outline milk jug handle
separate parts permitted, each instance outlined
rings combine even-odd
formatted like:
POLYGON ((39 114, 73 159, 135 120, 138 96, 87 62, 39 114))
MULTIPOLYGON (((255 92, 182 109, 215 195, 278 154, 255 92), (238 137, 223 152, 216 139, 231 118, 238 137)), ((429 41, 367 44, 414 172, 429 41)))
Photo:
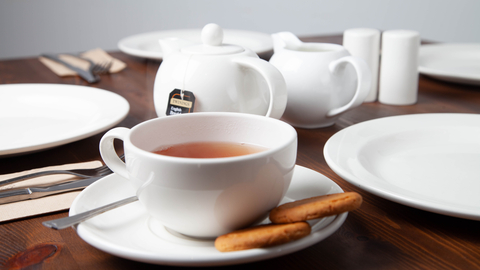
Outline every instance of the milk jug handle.
POLYGON ((342 65, 350 64, 354 67, 357 77, 357 85, 355 93, 352 99, 345 105, 338 108, 331 109, 327 114, 327 117, 333 117, 361 104, 366 98, 370 90, 372 81, 372 75, 370 70, 368 66, 364 60, 357 57, 350 56, 346 56, 334 61, 329 64, 329 69, 332 74, 338 71, 338 68, 342 65))
POLYGON ((279 119, 282 115, 285 109, 287 100, 286 91, 286 85, 283 76, 280 71, 268 62, 262 59, 250 57, 238 57, 233 59, 234 62, 245 68, 250 68, 257 71, 265 80, 267 84, 269 89, 270 99, 268 108, 267 112, 265 116, 279 119))

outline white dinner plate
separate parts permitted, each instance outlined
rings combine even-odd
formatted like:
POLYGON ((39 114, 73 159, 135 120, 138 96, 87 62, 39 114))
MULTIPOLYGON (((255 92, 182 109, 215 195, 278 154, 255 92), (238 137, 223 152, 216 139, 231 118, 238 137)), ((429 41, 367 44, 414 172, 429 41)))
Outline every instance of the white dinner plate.
POLYGON ((480 220, 480 114, 414 114, 381 118, 360 123, 346 128, 333 135, 327 142, 324 148, 324 155, 328 164, 339 176, 358 187, 389 200, 420 209, 451 216, 476 220, 480 220))
MULTIPOLYGON (((180 30, 173 30, 153 32, 138 34, 121 39, 118 44, 119 49, 123 52, 127 54, 139 57, 151 59, 162 59, 163 55, 161 48, 158 42, 159 38, 176 37, 193 41, 197 43, 201 43, 201 29, 182 29, 180 30)), ((273 49, 273 43, 270 35, 264 33, 241 30, 224 29, 224 38, 223 43, 228 44, 233 44, 248 48, 259 54, 267 52, 273 49)))
POLYGON ((83 139, 101 132, 115 125, 125 118, 129 110, 129 103, 122 97, 109 91, 83 86, 56 84, 8 84, 0 86, 0 156, 22 154, 46 149, 83 139))
POLYGON ((454 44, 447 43, 445 44, 437 44, 421 45, 419 53, 419 73, 445 81, 468 84, 480 85, 480 44, 476 43, 454 44))
MULTIPOLYGON (((312 228, 311 234, 299 240, 274 247, 222 253, 215 249, 213 240, 201 240, 188 237, 169 231, 146 213, 139 201, 110 211, 86 221, 77 226, 77 233, 84 241, 97 248, 111 254, 131 260, 155 264, 183 266, 213 266, 237 264, 251 262, 276 257, 291 253, 315 244, 333 234, 343 223, 347 217, 347 213, 310 221, 312 228)), ((114 174, 101 179, 89 186, 77 196, 70 209, 70 215, 82 212, 131 196, 135 194, 127 180, 114 174)), ((296 166, 291 184, 283 201, 289 201, 333 193, 342 193, 343 191, 338 185, 323 175, 319 173, 301 166, 296 166)))

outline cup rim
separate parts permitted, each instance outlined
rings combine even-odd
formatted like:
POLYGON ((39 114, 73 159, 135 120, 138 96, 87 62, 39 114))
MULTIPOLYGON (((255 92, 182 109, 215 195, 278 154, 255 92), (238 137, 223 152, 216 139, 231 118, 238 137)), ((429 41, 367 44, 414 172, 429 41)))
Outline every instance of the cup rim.
POLYGON ((179 162, 180 161, 187 164, 196 164, 200 163, 205 164, 222 164, 231 163, 265 157, 289 146, 292 142, 297 140, 297 133, 294 127, 283 121, 273 118, 253 114, 230 112, 196 112, 194 113, 175 115, 151 119, 138 124, 132 128, 127 137, 129 139, 124 141, 125 146, 127 144, 138 153, 141 153, 150 158, 163 161, 179 162), (156 154, 141 148, 132 143, 131 138, 132 133, 139 128, 152 122, 161 121, 166 117, 170 118, 199 117, 235 117, 248 118, 266 121, 278 124, 284 126, 286 131, 289 130, 289 138, 282 142, 276 147, 267 149, 263 151, 246 155, 238 156, 215 158, 196 158, 176 157, 156 154))

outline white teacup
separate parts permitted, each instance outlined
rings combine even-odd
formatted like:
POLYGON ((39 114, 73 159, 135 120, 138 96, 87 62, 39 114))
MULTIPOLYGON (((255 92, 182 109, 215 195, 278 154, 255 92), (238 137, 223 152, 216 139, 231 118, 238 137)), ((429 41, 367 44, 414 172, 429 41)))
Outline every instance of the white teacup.
POLYGON ((289 187, 295 166, 297 146, 297 135, 295 129, 285 122, 271 118, 249 114, 215 112, 217 113, 195 113, 178 115, 154 119, 144 122, 130 129, 118 127, 108 131, 103 137, 100 143, 101 156, 107 165, 117 174, 129 179, 136 191, 140 201, 151 215, 169 229, 189 236, 207 238, 215 237, 258 222, 265 218, 269 211, 279 203, 289 187), (218 158, 190 158, 166 156, 150 152, 161 146, 185 143, 189 142, 227 142, 244 143, 266 147, 265 151, 241 156, 218 158), (114 139, 123 140, 126 161, 124 164, 116 155, 113 144, 114 139))

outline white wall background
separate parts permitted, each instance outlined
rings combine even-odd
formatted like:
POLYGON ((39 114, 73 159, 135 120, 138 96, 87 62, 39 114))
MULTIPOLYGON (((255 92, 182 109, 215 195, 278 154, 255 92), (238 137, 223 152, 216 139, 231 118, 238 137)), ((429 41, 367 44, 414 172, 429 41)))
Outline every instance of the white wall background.
POLYGON ((480 0, 294 0, 0 0, 0 59, 35 56, 47 52, 78 52, 98 47, 108 50, 117 50, 117 43, 120 39, 135 34, 154 31, 185 28, 200 28, 213 21, 225 28, 250 30, 271 33, 282 31, 290 31, 300 36, 322 35, 342 33, 345 29, 359 27, 370 27, 382 30, 395 29, 405 29, 418 30, 424 39, 445 42, 480 42, 480 0))

